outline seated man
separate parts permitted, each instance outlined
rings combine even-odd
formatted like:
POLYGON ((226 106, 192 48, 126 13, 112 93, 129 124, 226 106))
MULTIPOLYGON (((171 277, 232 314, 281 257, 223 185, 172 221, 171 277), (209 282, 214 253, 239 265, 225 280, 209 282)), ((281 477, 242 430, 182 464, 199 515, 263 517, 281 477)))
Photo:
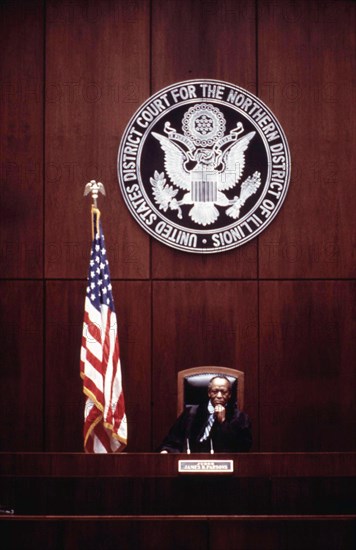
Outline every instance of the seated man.
POLYGON ((247 415, 237 409, 236 404, 230 403, 231 391, 231 383, 227 377, 218 375, 212 378, 208 386, 208 400, 203 404, 187 407, 178 418, 163 441, 158 450, 162 453, 196 452, 200 453, 207 452, 244 452, 249 450, 252 442, 250 421, 247 415))

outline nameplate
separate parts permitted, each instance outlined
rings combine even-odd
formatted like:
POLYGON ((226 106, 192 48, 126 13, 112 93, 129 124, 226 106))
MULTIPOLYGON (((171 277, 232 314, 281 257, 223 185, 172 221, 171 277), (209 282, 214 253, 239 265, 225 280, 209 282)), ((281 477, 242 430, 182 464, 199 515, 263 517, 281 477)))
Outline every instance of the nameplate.
POLYGON ((234 472, 234 465, 233 460, 178 460, 178 473, 201 474, 225 474, 234 472))

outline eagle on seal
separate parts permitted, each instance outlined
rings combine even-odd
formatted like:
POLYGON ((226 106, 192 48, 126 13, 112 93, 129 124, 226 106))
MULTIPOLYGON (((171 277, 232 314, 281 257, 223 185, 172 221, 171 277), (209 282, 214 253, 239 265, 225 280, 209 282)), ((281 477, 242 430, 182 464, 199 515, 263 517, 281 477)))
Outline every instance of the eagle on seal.
POLYGON ((181 205, 192 205, 189 215, 194 222, 205 227, 215 222, 220 214, 217 206, 226 208, 226 214, 237 220, 240 214, 240 209, 248 198, 256 192, 261 183, 261 173, 256 172, 241 184, 240 196, 235 196, 231 201, 224 193, 235 187, 241 179, 245 165, 245 152, 256 132, 252 131, 239 139, 223 151, 216 145, 212 147, 198 147, 187 152, 182 147, 163 135, 153 132, 152 135, 158 140, 165 155, 164 164, 165 170, 172 184, 185 192, 181 200, 177 200, 176 196, 179 190, 167 184, 163 173, 155 172, 154 177, 150 179, 153 190, 154 197, 160 208, 165 211, 169 208, 173 210, 178 210, 178 217, 182 218, 181 205))

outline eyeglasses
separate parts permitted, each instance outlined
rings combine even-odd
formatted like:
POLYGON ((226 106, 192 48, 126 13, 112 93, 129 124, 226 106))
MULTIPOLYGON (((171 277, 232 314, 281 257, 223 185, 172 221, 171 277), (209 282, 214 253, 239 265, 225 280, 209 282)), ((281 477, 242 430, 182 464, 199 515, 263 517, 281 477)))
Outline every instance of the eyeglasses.
POLYGON ((214 395, 218 395, 216 394, 221 393, 223 396, 228 395, 229 391, 230 390, 218 389, 214 389, 210 390, 210 393, 214 395))

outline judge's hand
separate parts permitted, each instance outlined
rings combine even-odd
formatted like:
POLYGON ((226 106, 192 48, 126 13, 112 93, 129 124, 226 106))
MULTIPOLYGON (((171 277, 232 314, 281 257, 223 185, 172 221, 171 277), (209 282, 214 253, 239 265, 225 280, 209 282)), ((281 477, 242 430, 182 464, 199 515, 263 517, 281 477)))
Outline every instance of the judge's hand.
POLYGON ((219 423, 223 423, 225 421, 225 417, 226 411, 224 406, 220 404, 219 404, 215 406, 214 411, 215 416, 217 419, 219 423))

